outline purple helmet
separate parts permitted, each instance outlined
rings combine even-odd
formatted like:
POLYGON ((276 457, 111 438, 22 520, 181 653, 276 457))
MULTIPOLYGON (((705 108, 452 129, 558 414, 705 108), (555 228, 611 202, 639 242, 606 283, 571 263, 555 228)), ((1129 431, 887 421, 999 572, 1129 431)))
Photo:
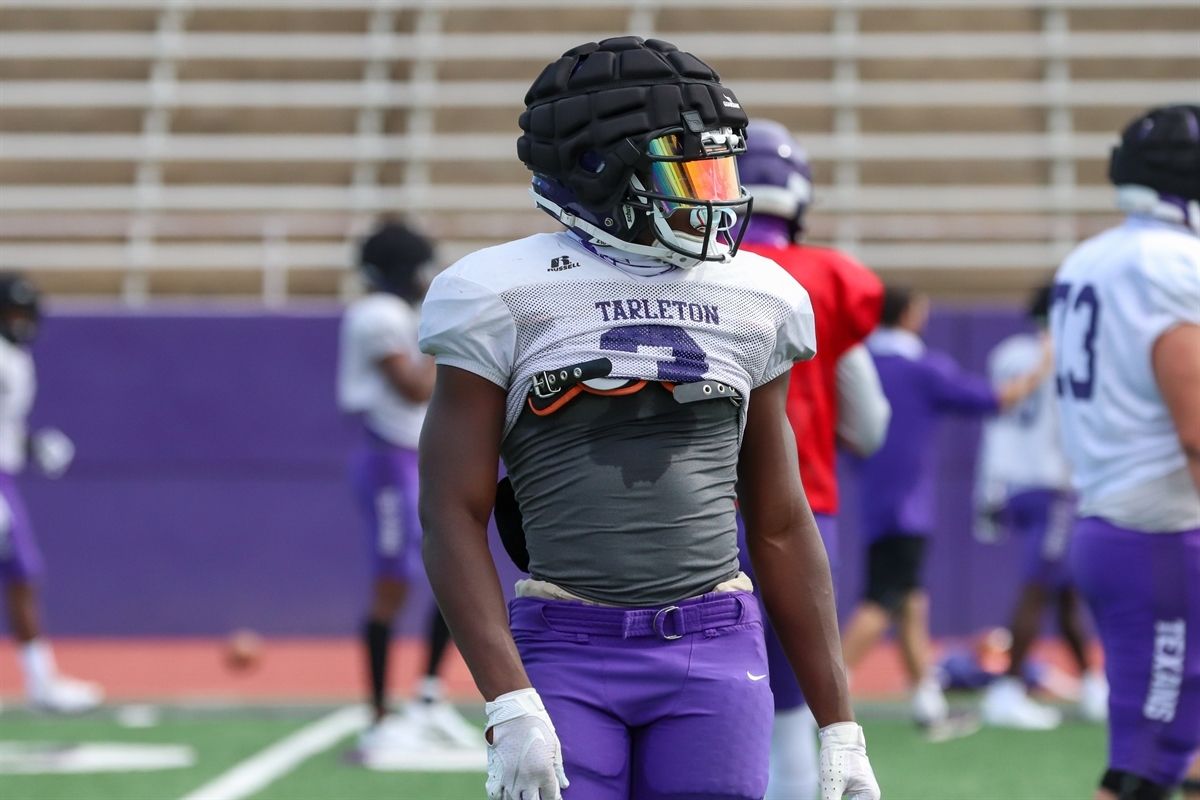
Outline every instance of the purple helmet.
POLYGON ((753 211, 755 215, 767 215, 788 220, 792 240, 796 241, 803 230, 803 217, 812 197, 811 171, 806 152, 783 124, 768 120, 756 119, 749 122, 746 131, 746 152, 738 156, 738 169, 744 187, 754 200, 753 211))

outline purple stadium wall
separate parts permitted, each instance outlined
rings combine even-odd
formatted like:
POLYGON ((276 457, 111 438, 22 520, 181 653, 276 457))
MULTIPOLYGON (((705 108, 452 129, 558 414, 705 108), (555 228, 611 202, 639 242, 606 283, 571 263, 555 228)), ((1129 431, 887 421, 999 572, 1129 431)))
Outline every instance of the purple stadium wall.
MULTIPOLYGON (((33 423, 59 426, 75 440, 79 457, 66 477, 54 482, 29 474, 21 482, 49 565, 44 600, 48 629, 58 635, 105 636, 220 635, 242 626, 270 635, 346 635, 356 630, 367 594, 366 544, 346 479, 347 457, 359 434, 354 423, 338 414, 334 399, 337 311, 327 308, 301 313, 228 312, 60 313, 50 315, 34 348, 40 385, 33 423)), ((1016 553, 1013 542, 989 548, 971 540, 969 499, 979 424, 949 420, 940 432, 940 519, 927 570, 936 634, 962 634, 1004 621, 1015 591, 1016 553)), ((981 370, 988 348, 1024 324, 1011 310, 938 310, 926 338, 971 369, 981 370)), ((852 483, 845 483, 843 496, 841 598, 844 613, 862 583, 852 483)), ((419 587, 401 628, 414 633, 428 608, 428 588, 419 587)), ((502 575, 509 586, 516 573, 501 553, 502 575)))

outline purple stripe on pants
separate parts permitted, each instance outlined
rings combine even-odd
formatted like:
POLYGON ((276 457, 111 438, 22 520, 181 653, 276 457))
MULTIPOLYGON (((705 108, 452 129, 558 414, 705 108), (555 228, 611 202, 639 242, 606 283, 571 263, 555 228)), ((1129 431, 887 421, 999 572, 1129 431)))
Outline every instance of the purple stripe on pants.
POLYGON ((655 800, 659 798, 689 798, 693 800, 738 800, 762 797, 766 790, 772 719, 772 704, 758 601, 748 593, 711 594, 677 604, 686 614, 673 610, 660 616, 656 625, 635 617, 646 610, 622 609, 519 597, 509 604, 512 632, 529 678, 541 696, 560 736, 569 786, 563 800, 655 800), (680 638, 663 638, 681 632, 680 638))
POLYGON ((1174 534, 1153 534, 1121 528, 1099 518, 1083 518, 1076 523, 1070 554, 1071 568, 1078 587, 1093 611, 1106 654, 1106 671, 1110 687, 1109 766, 1166 786, 1179 785, 1200 744, 1200 529, 1174 534))
POLYGON ((417 511, 418 489, 417 451, 390 445, 372 436, 353 453, 350 466, 351 480, 359 506, 364 515, 374 576, 406 581, 422 573, 421 530, 417 511))
POLYGON ((24 583, 38 581, 42 576, 44 568, 42 555, 37 545, 28 512, 12 475, 0 471, 0 496, 5 508, 0 510, 0 551, 0 579, 7 583, 12 582, 24 583))
MULTIPOLYGON (((805 705, 805 700, 793 670, 775 633, 764 613, 765 644, 776 711, 788 711, 805 705)), ((838 573, 838 533, 836 516, 814 513, 814 517, 829 559, 832 573, 835 578, 838 573)), ((739 559, 742 570, 753 578, 753 572, 746 547, 744 526, 739 514, 738 518, 739 534, 739 559)), ((759 594, 756 581, 756 597, 759 594)))

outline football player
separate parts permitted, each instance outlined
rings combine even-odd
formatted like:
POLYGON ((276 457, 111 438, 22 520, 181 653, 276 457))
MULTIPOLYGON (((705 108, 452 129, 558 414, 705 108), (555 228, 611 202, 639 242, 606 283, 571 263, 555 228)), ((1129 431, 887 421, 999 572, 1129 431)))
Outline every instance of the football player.
POLYGON ((365 241, 361 249, 360 266, 370 292, 347 307, 341 326, 337 397, 342 410, 361 418, 364 440, 352 457, 351 482, 367 523, 374 578, 371 603, 363 629, 375 723, 362 735, 362 749, 418 746, 430 731, 458 746, 482 746, 478 730, 461 718, 449 703, 442 702, 438 670, 450 633, 436 606, 429 625, 429 658, 425 677, 419 688, 419 701, 408 705, 404 717, 387 719, 387 662, 393 621, 406 596, 409 581, 422 570, 420 551, 421 530, 417 514, 417 445, 427 402, 432 392, 436 369, 432 359, 420 352, 417 345, 418 305, 429 282, 422 269, 430 264, 435 251, 429 242, 399 222, 388 222, 365 241))
POLYGON ((545 69, 526 96, 517 155, 531 170, 534 201, 568 228, 476 252, 437 276, 421 319, 421 348, 437 357, 438 379, 421 440, 421 507, 426 565, 439 602, 488 707, 489 797, 599 800, 659 797, 761 798, 766 790, 773 710, 759 604, 737 559, 736 495, 763 600, 820 727, 823 797, 879 798, 861 729, 854 721, 842 670, 829 565, 802 488, 785 409, 791 366, 815 353, 813 318, 807 294, 778 264, 738 249, 751 200, 740 187, 735 157, 743 151, 747 119, 736 97, 703 62, 667 43, 629 36, 575 47, 545 69), (503 455, 524 540, 509 545, 528 572, 507 615, 485 535, 503 455))
POLYGON ((0 579, 4 584, 10 629, 19 646, 19 660, 30 706, 38 710, 61 713, 82 713, 100 705, 104 695, 99 686, 59 674, 52 651, 42 634, 37 605, 37 585, 43 570, 43 560, 35 539, 30 519, 15 480, 30 457, 47 477, 56 478, 64 473, 75 456, 72 441, 56 429, 48 428, 30 434, 25 423, 37 392, 34 365, 28 346, 36 335, 40 321, 39 298, 34 286, 19 274, 0 274, 0 579))
MULTIPOLYGON (((890 410, 871 357, 861 342, 878 324, 884 288, 876 276, 852 258, 835 250, 801 244, 805 228, 805 215, 812 198, 811 173, 806 152, 783 125, 769 120, 752 120, 747 127, 747 151, 738 157, 739 176, 755 203, 742 247, 776 261, 805 288, 812 304, 818 345, 816 357, 793 366, 787 401, 787 415, 795 437, 803 486, 836 578, 838 567, 836 449, 839 440, 861 456, 870 456, 883 442, 890 410)), ((817 797, 818 792, 817 741, 815 723, 773 629, 767 624, 765 637, 775 709, 767 800, 817 797)), ((754 577, 745 549, 741 553, 741 568, 754 577)))
POLYGON ((1106 654, 1105 668, 1110 686, 1108 766, 1096 795, 1097 800, 1156 800, 1172 795, 1200 746, 1200 190, 1200 105, 1180 105, 1153 109, 1129 123, 1111 157, 1108 176, 1117 187, 1118 206, 1129 215, 1124 223, 1082 243, 1066 258, 1055 278, 1051 319, 1064 442, 1080 501, 1068 560, 1078 587, 1092 610, 1106 654))
MULTIPOLYGON (((1050 601, 1056 606, 1059 629, 1081 672, 1080 707, 1086 719, 1103 720, 1107 712, 1107 684, 1101 672, 1089 668, 1086 650, 1088 637, 1079 600, 1066 567, 1066 555, 1075 502, 1070 487, 1070 471, 1063 448, 1053 378, 1048 374, 1040 387, 1019 405, 984 423, 976 480, 976 537, 985 542, 996 542, 1001 531, 1011 531, 1020 538, 1022 551, 1021 590, 1011 623, 1012 644, 1007 674, 987 686, 981 707, 984 721, 990 725, 1028 729, 1056 728, 1062 716, 1056 708, 1037 703, 1028 696, 1022 676, 1026 657, 1040 630, 1043 610, 1050 601)), ((990 379, 995 387, 1038 368, 1046 345, 1051 288, 1048 284, 1035 291, 1028 314, 1037 332, 1016 334, 1005 339, 991 351, 988 361, 990 379)))
POLYGON ((927 349, 920 336, 927 322, 929 305, 926 297, 895 287, 885 289, 881 325, 867 340, 892 411, 886 438, 879 452, 860 462, 863 538, 869 544, 865 594, 848 624, 843 640, 846 668, 852 672, 894 620, 898 624, 898 640, 913 690, 911 711, 915 722, 936 732, 947 718, 949 710, 938 679, 931 673, 927 596, 920 582, 927 537, 934 528, 934 437, 940 417, 949 414, 982 416, 1013 407, 1037 389, 1049 369, 1049 345, 1037 369, 994 389, 985 378, 964 373, 948 355, 927 349))

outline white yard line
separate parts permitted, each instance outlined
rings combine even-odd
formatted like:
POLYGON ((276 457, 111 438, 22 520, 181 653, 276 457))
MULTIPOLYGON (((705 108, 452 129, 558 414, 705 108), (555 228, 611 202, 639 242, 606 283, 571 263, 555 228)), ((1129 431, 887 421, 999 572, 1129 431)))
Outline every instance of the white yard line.
POLYGON ((208 783, 186 795, 182 800, 240 800, 256 793, 277 779, 293 770, 306 760, 328 749, 347 736, 365 728, 369 721, 367 707, 357 705, 341 709, 289 735, 232 768, 208 783))

